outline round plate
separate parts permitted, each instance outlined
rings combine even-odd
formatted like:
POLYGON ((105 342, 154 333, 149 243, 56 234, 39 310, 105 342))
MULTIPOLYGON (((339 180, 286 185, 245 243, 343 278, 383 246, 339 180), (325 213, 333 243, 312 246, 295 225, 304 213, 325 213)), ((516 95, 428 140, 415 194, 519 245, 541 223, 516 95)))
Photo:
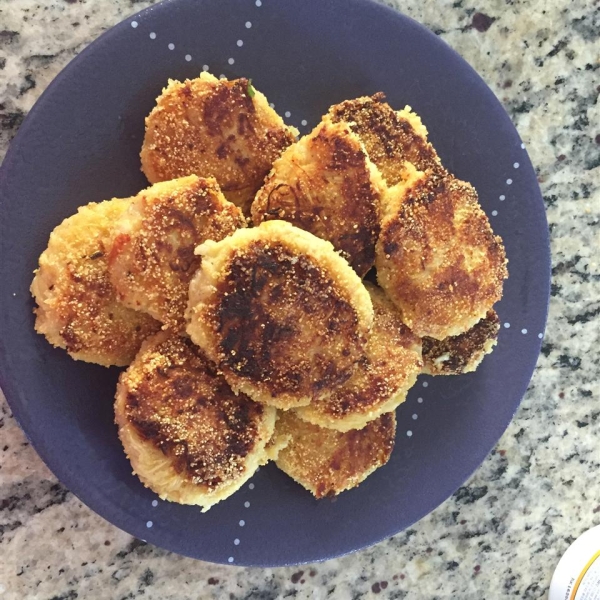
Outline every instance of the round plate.
POLYGON ((507 426, 526 389, 539 352, 549 296, 549 248, 546 219, 536 177, 521 140, 499 102, 476 73, 454 51, 417 23, 387 8, 363 0, 228 0, 177 0, 152 7, 114 27, 87 48, 55 79, 30 113, 13 142, 0 174, 0 324, 0 381, 16 417, 37 450, 59 479, 93 510, 132 535, 181 554, 224 564, 272 566, 326 559, 370 545, 413 524, 451 495, 483 460, 507 426), (148 185, 140 171, 139 152, 144 134, 144 120, 168 78, 196 77, 206 64, 215 75, 251 77, 285 119, 307 133, 332 103, 383 90, 394 108, 410 104, 422 118, 445 165, 459 177, 473 183, 496 232, 505 239, 510 275, 497 310, 503 324, 496 350, 474 374, 457 377, 421 377, 398 412, 398 437, 391 461, 360 486, 332 500, 317 500, 272 465, 260 470, 242 490, 202 515, 198 509, 160 501, 132 475, 113 424, 113 399, 118 370, 76 362, 35 333, 29 284, 51 230, 84 203, 133 194, 148 185))

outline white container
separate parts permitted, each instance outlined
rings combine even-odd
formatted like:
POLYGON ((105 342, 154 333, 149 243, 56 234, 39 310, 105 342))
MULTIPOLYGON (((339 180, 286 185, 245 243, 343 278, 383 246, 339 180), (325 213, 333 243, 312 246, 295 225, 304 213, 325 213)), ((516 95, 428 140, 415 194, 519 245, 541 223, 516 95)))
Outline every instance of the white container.
POLYGON ((549 600, 600 600, 600 525, 585 532, 573 542, 562 557, 557 566, 550 585, 549 600))

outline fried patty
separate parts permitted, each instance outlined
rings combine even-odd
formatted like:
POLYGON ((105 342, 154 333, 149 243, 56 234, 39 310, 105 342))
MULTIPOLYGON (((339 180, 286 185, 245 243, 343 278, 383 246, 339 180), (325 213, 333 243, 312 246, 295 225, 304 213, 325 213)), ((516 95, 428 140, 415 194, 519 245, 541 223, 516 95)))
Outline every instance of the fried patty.
POLYGON ((485 356, 491 352, 496 344, 500 326, 498 316, 494 310, 490 310, 485 317, 464 333, 457 336, 452 336, 440 341, 426 337, 422 339, 423 348, 424 372, 433 375, 457 375, 475 371, 485 356))
POLYGON ((392 186, 404 180, 411 173, 407 169, 407 163, 422 171, 429 170, 439 175, 445 172, 437 153, 427 139, 427 130, 419 118, 408 106, 401 111, 394 111, 385 100, 385 95, 381 92, 371 97, 363 97, 345 101, 331 107, 325 119, 335 122, 346 122, 361 140, 371 161, 377 166, 388 185, 392 186))
POLYGON ((375 243, 379 232, 379 207, 380 197, 385 187, 380 175, 367 156, 357 135, 352 132, 346 123, 330 123, 322 122, 309 134, 288 148, 274 164, 272 170, 252 204, 251 213, 255 224, 274 219, 285 220, 323 239, 329 240, 362 278, 373 265, 375 243))
POLYGON ((156 106, 146 119, 146 131, 141 154, 142 169, 151 184, 193 174, 204 177, 215 177, 228 200, 246 210, 277 157, 292 143, 298 133, 296 129, 286 126, 281 118, 269 105, 264 95, 251 87, 249 79, 219 80, 205 72, 198 78, 182 82, 171 80, 158 98, 156 106))
POLYGON ((403 321, 416 335, 440 340, 463 333, 476 324, 502 295, 503 281, 508 275, 504 248, 501 238, 494 235, 487 217, 479 205, 476 191, 472 186, 449 175, 439 176, 414 171, 407 181, 390 188, 383 202, 384 215, 380 235, 376 247, 376 266, 379 283, 401 312, 403 321))
POLYGON ((279 468, 318 498, 335 496, 344 491, 357 486, 378 468, 386 464, 394 447, 396 424, 394 412, 384 414, 361 429, 342 432, 317 426, 301 419, 291 411, 278 413, 274 439, 286 446, 280 452, 275 462, 279 468))
POLYGON ((143 340, 160 328, 160 324, 148 315, 125 307, 118 301, 116 291, 109 280, 107 255, 112 224, 126 211, 131 199, 114 199, 109 201, 89 204, 80 208, 76 214, 66 219, 51 232, 48 246, 41 256, 31 287, 31 292, 37 304, 35 330, 46 337, 52 345, 65 349, 73 358, 106 366, 123 366, 129 364, 136 354, 143 340))
POLYGON ((109 255, 109 272, 111 280, 118 293, 119 300, 129 307, 148 313, 164 324, 164 328, 185 329, 184 313, 187 303, 189 283, 199 264, 200 258, 194 255, 195 247, 208 239, 220 240, 239 228, 245 226, 245 220, 239 208, 227 201, 221 192, 215 178, 206 179, 193 176, 156 184, 138 194, 114 225, 111 249, 109 255))
POLYGON ((245 393, 257 401, 284 409, 305 405, 316 399, 329 395, 334 388, 350 377, 355 364, 362 356, 373 317, 371 300, 361 281, 345 260, 336 253, 331 244, 282 221, 268 221, 255 228, 240 230, 219 242, 207 241, 196 250, 202 257, 201 265, 190 286, 187 331, 191 337, 218 366, 233 389, 245 393))
POLYGON ((414 384, 423 366, 421 354, 421 340, 413 334, 402 322, 398 311, 381 289, 369 283, 364 283, 371 297, 374 310, 374 320, 364 356, 359 362, 353 375, 347 382, 336 388, 328 398, 314 402, 307 406, 296 409, 296 414, 303 419, 317 425, 344 431, 352 429, 360 429, 384 413, 392 411, 405 400, 407 392, 414 384))
POLYGON ((116 392, 115 416, 120 438, 135 473, 145 485, 157 493, 163 499, 185 504, 199 505, 205 511, 240 488, 256 470, 278 452, 279 446, 275 444, 266 449, 274 431, 275 410, 254 402, 243 394, 235 395, 215 368, 189 340, 171 331, 162 331, 146 341, 130 367, 121 375, 116 392))

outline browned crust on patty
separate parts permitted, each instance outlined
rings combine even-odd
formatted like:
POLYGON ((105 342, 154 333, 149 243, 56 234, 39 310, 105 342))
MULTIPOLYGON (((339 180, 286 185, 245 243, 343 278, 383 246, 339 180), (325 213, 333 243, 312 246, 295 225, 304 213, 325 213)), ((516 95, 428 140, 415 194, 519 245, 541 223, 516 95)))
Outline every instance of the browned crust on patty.
POLYGON ((491 352, 496 344, 500 326, 499 318, 494 310, 490 310, 485 317, 464 333, 457 336, 453 336, 440 340, 426 337, 422 340, 423 348, 424 372, 433 375, 457 375, 475 371, 483 359, 485 355, 491 352))
POLYGON ((396 409, 404 400, 408 391, 414 384, 423 366, 421 354, 421 340, 410 331, 402 322, 398 311, 382 290, 371 284, 364 283, 370 294, 374 310, 374 321, 364 355, 358 363, 353 375, 348 381, 337 387, 329 397, 314 402, 307 406, 296 409, 298 415, 303 419, 320 426, 345 431, 352 429, 359 429, 382 414, 396 409))
POLYGON ((376 248, 376 264, 379 283, 401 311, 403 320, 415 334, 440 339, 463 333, 479 321, 502 295, 503 281, 508 275, 504 248, 501 238, 494 235, 486 215, 479 205, 477 194, 471 185, 449 176, 440 177, 415 171, 409 180, 390 189, 384 201, 384 219, 381 232, 376 248))
POLYGON ((248 92, 249 80, 245 78, 233 80, 219 80, 204 72, 199 78, 182 82, 171 80, 157 100, 157 105, 146 119, 146 133, 141 153, 142 169, 151 183, 168 180, 192 174, 215 177, 228 200, 247 210, 254 195, 261 185, 273 162, 295 139, 296 130, 286 126, 261 93, 256 91, 252 99, 248 92))
POLYGON ((191 341, 171 331, 163 331, 145 342, 140 352, 128 369, 120 377, 115 408, 121 438, 135 470, 145 484, 169 499, 190 503, 208 504, 226 490, 232 493, 249 477, 258 465, 266 462, 265 448, 273 431, 274 411, 250 400, 247 396, 234 394, 224 379, 191 341), (161 462, 148 468, 148 455, 167 459, 168 469, 161 462), (195 498, 201 502, 186 502, 195 498), (168 490, 176 493, 170 497, 168 490))
POLYGON ((317 498, 330 497, 357 486, 378 468, 387 463, 394 447, 396 424, 395 413, 386 413, 359 430, 352 430, 345 433, 331 429, 322 428, 304 421, 292 412, 278 413, 274 438, 288 438, 288 444, 279 454, 276 463, 279 468, 308 490, 317 498))
POLYGON ((138 194, 133 200, 129 208, 115 223, 109 257, 109 271, 112 283, 118 291, 119 300, 131 308, 146 312, 164 324, 165 328, 183 329, 185 325, 184 313, 187 303, 189 283, 201 260, 194 253, 195 247, 208 239, 219 240, 241 227, 245 227, 245 220, 239 208, 224 198, 215 179, 193 176, 156 184, 138 194))
POLYGON ((360 280, 345 261, 334 252, 330 244, 281 221, 269 221, 254 229, 241 230, 219 243, 207 243, 199 248, 202 258, 201 268, 191 284, 188 333, 218 365, 233 388, 242 390, 256 400, 281 408, 289 408, 306 404, 312 400, 329 394, 333 388, 349 378, 355 364, 362 354, 372 319, 372 304, 360 280))
POLYGON ((378 172, 365 153, 359 139, 345 123, 330 123, 322 122, 310 134, 288 148, 274 164, 271 172, 253 202, 251 212, 255 224, 268 220, 278 219, 287 221, 323 239, 329 240, 362 278, 374 263, 374 247, 379 231, 379 204, 384 185, 378 172))
POLYGON ((36 309, 36 331, 44 335, 52 345, 65 349, 73 358, 106 366, 124 366, 131 362, 144 339, 158 330, 161 325, 146 314, 125 307, 118 301, 116 291, 110 281, 108 271, 108 255, 112 225, 127 209, 131 199, 115 199, 80 207, 77 213, 66 219, 53 230, 47 248, 40 257, 38 268, 30 289, 38 305, 36 309))
POLYGON ((410 163, 419 170, 429 170, 443 175, 444 169, 434 148, 427 140, 427 133, 419 118, 407 108, 402 111, 394 111, 385 100, 385 95, 381 92, 370 97, 364 97, 345 101, 331 107, 326 118, 335 122, 346 121, 361 140, 369 157, 378 168, 389 186, 395 185, 406 178, 406 162, 410 163))

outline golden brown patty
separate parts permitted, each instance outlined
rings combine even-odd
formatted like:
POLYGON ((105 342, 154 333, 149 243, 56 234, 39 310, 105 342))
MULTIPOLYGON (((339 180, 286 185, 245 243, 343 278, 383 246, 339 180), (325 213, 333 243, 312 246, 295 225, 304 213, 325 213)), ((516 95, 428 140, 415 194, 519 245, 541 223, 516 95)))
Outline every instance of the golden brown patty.
POLYGON ((118 302, 116 292, 108 277, 107 254, 112 223, 122 215, 130 203, 130 199, 115 199, 81 207, 76 214, 64 220, 51 234, 47 248, 40 257, 39 266, 31 286, 31 291, 38 305, 36 309, 36 331, 44 335, 52 345, 65 349, 73 358, 106 366, 114 365, 123 366, 129 364, 137 352, 142 341, 160 328, 160 324, 146 314, 126 308, 118 302))
POLYGON ((154 183, 193 174, 205 177, 212 176, 216 178, 227 199, 246 210, 275 159, 294 141, 297 131, 285 125, 283 121, 269 105, 264 95, 257 91, 253 95, 247 79, 219 80, 206 72, 198 78, 181 82, 171 80, 158 98, 156 106, 146 119, 146 133, 141 153, 142 169, 150 182, 154 183))
POLYGON ((364 283, 370 294, 374 310, 374 320, 364 356, 359 362, 353 375, 348 381, 334 390, 330 397, 314 402, 307 406, 296 409, 297 414, 303 419, 320 426, 345 431, 361 428, 384 413, 394 410, 406 397, 407 392, 414 384, 423 366, 421 354, 421 339, 412 334, 402 322, 396 308, 380 289, 369 283, 364 283))
POLYGON ((184 504, 200 505, 206 510, 238 489, 250 478, 257 468, 278 452, 279 446, 274 444, 269 453, 265 448, 273 434, 276 410, 253 402, 247 396, 234 394, 225 381, 189 340, 169 331, 163 331, 146 341, 131 366, 121 375, 117 389, 115 411, 121 441, 136 474, 144 484, 165 499, 184 504))
POLYGON ((109 256, 109 274, 120 300, 127 306, 148 313, 163 323, 166 328, 184 329, 185 325, 184 314, 187 303, 189 283, 201 260, 193 254, 195 247, 208 239, 219 240, 246 224, 240 209, 225 199, 214 179, 206 179, 193 176, 156 184, 138 194, 133 200, 128 210, 123 213, 114 225, 112 246, 109 256))
POLYGON ((238 230, 231 236, 219 242, 206 242, 197 249, 202 258, 201 267, 191 282, 187 331, 192 338, 218 366, 233 389, 247 394, 255 400, 284 409, 307 404, 312 400, 330 394, 332 389, 349 378, 355 364, 362 355, 373 317, 373 310, 368 293, 348 263, 335 252, 331 244, 282 221, 268 221, 253 229, 238 230))
POLYGON ((370 97, 362 97, 352 100, 348 100, 331 107, 326 118, 336 122, 342 121, 348 123, 353 131, 359 136, 371 160, 378 168, 389 186, 395 185, 407 178, 406 163, 410 163, 420 171, 431 170, 437 174, 445 173, 434 147, 427 140, 427 130, 417 115, 408 107, 401 111, 394 111, 386 101, 383 92, 370 97))
POLYGON ((281 440, 281 445, 288 444, 279 453, 276 463, 279 468, 308 490, 317 498, 336 495, 345 490, 355 487, 364 480, 374 471, 388 461, 394 446, 396 425, 395 413, 386 413, 359 430, 352 430, 345 433, 331 429, 322 428, 304 421, 292 412, 292 411, 278 413, 274 440, 281 440))
POLYGON ((285 220, 323 239, 329 240, 361 277, 374 265, 374 247, 379 231, 379 208, 380 196, 385 187, 380 175, 366 155, 358 138, 345 123, 322 123, 317 126, 313 132, 288 148, 276 162, 263 187, 258 193, 251 210, 254 223, 275 219, 285 220))
POLYGON ((500 326, 498 316, 494 310, 489 310, 486 316, 465 333, 440 340, 426 337, 422 339, 423 347, 424 372, 433 375, 456 375, 475 371, 485 356, 491 352, 496 344, 500 326))
POLYGON ((507 276, 506 257, 501 238, 493 234, 488 219, 479 205, 477 194, 471 185, 449 176, 440 177, 414 171, 409 180, 390 189, 384 200, 384 217, 380 236, 376 248, 376 265, 379 283, 401 311, 403 321, 416 335, 440 339, 461 334, 476 324, 502 295, 503 281, 507 276))

